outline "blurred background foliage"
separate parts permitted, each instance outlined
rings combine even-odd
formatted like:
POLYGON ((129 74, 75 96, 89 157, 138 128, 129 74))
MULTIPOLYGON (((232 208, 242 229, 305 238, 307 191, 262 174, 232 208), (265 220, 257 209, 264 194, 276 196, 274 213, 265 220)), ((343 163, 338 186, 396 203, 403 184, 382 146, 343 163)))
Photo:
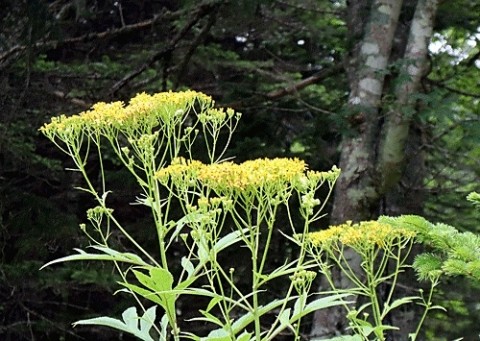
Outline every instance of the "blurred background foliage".
MULTIPOLYGON (((342 134, 348 133, 349 123, 344 107, 349 91, 343 64, 356 37, 349 37, 346 27, 346 2, 330 0, 140 0, 27 0, 11 1, 1 0, 0 24, 0 340, 117 340, 123 337, 107 329, 71 327, 72 321, 100 314, 116 314, 130 303, 113 295, 116 274, 108 265, 67 264, 37 271, 45 262, 70 253, 74 247, 88 246, 77 225, 85 220, 85 210, 93 204, 88 197, 72 188, 82 184, 77 174, 66 171, 70 163, 37 130, 51 115, 79 113, 98 101, 127 100, 139 91, 153 92, 191 88, 212 95, 219 105, 232 107, 244 114, 228 155, 239 161, 259 157, 294 156, 304 158, 313 169, 325 170, 338 161, 338 145, 342 134)), ((464 230, 479 231, 479 216, 464 199, 469 192, 478 189, 480 170, 480 82, 480 5, 473 0, 441 1, 430 55, 431 71, 422 82, 417 129, 421 131, 421 148, 416 152, 425 154, 426 168, 418 190, 425 199, 419 210, 431 221, 442 221, 464 230)), ((478 335, 479 307, 477 299, 479 288, 468 282, 456 281, 443 287, 442 303, 449 308, 430 321, 427 336, 431 341, 478 335)), ((108 178, 115 194, 114 208, 141 242, 148 245, 155 242, 148 231, 149 218, 141 208, 130 205, 139 190, 113 159, 107 162, 108 178)), ((279 262, 283 262, 287 248, 280 244, 277 250, 279 262)), ((187 301, 181 312, 187 317, 194 304, 187 301)), ((93 158, 89 170, 93 176, 99 171, 93 158)), ((118 248, 129 248, 119 235, 116 241, 118 248)))

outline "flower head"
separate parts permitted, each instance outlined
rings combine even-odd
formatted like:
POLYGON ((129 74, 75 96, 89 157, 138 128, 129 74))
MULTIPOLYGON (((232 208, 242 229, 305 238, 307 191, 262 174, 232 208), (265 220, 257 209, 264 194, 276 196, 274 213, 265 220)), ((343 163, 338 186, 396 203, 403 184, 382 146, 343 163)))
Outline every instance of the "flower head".
POLYGON ((365 221, 355 224, 348 220, 346 223, 336 226, 332 226, 325 230, 310 233, 308 239, 314 246, 323 247, 327 246, 334 242, 339 242, 355 249, 377 247, 384 248, 396 240, 410 239, 416 236, 412 230, 399 227, 395 227, 387 223, 381 223, 377 221, 365 221))
POLYGON ((67 137, 66 133, 80 129, 88 131, 92 130, 99 131, 101 134, 108 135, 117 130, 139 130, 145 133, 151 133, 151 129, 161 124, 178 123, 182 121, 180 118, 187 114, 194 105, 198 104, 202 111, 207 110, 212 107, 214 102, 209 96, 193 91, 186 91, 182 92, 163 92, 152 95, 144 93, 140 93, 131 99, 127 106, 122 102, 115 102, 109 103, 99 102, 93 105, 91 109, 80 113, 76 115, 68 116, 62 115, 58 117, 52 117, 51 122, 46 124, 40 129, 47 137, 52 138, 57 136, 63 139, 67 137))

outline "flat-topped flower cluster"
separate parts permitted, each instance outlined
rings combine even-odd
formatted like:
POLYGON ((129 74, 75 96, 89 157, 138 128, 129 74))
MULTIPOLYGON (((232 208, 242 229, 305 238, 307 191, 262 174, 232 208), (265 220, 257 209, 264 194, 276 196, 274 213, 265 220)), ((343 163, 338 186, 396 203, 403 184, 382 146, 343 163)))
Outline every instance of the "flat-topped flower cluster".
POLYGON ((363 221, 355 224, 348 220, 346 223, 340 225, 332 226, 327 229, 310 233, 308 237, 311 244, 316 247, 330 247, 331 245, 339 242, 345 245, 355 248, 369 246, 375 246, 381 248, 391 244, 394 240, 409 239, 415 237, 416 233, 413 229, 410 229, 376 221, 363 221))
POLYGON ((198 118, 201 122, 224 120, 232 117, 235 112, 231 109, 216 109, 212 107, 216 104, 211 97, 195 91, 186 91, 182 92, 162 92, 151 95, 141 92, 131 99, 127 105, 122 101, 118 101, 109 103, 101 102, 94 104, 91 109, 72 116, 61 115, 57 117, 52 117, 50 122, 45 124, 40 130, 48 137, 57 136, 61 138, 70 134, 81 131, 107 133, 114 131, 137 131, 142 132, 160 126, 183 120, 184 116, 191 111, 198 113, 198 118))
POLYGON ((170 181, 175 184, 183 184, 187 183, 192 186, 199 185, 208 187, 220 195, 225 195, 233 192, 244 193, 249 193, 261 190, 270 192, 283 190, 292 187, 302 192, 310 188, 316 188, 319 182, 328 181, 334 182, 338 176, 340 171, 335 167, 326 172, 308 171, 306 163, 300 159, 292 158, 259 159, 246 161, 240 164, 229 162, 206 164, 196 160, 186 160, 182 158, 176 158, 169 166, 158 171, 155 175, 160 182, 165 184, 170 181))

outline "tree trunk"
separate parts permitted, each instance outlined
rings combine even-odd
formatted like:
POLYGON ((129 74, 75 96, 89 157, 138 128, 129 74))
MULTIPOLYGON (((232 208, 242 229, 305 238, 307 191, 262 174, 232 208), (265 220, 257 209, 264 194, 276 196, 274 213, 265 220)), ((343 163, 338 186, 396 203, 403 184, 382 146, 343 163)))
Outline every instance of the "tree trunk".
MULTIPOLYGON (((399 183, 403 176, 407 187, 419 185, 417 181, 411 178, 411 172, 416 166, 414 161, 423 158, 419 153, 412 152, 412 148, 419 140, 418 131, 410 132, 409 128, 412 122, 416 108, 415 94, 418 90, 421 79, 426 73, 427 66, 428 44, 432 34, 434 18, 439 0, 418 0, 409 31, 405 30, 408 40, 403 57, 403 63, 394 92, 395 101, 391 110, 382 112, 382 97, 388 88, 384 84, 398 20, 401 11, 402 1, 390 0, 375 0, 371 6, 370 15, 363 38, 354 51, 353 63, 347 68, 351 90, 348 102, 349 115, 352 129, 342 141, 339 165, 342 170, 342 174, 337 183, 331 220, 331 224, 339 224, 348 220, 359 221, 377 218, 381 211, 391 213, 420 213, 417 207, 406 208, 412 201, 412 189, 403 187, 399 183), (410 141, 410 147, 407 152, 408 135, 416 138, 410 141), (416 155, 409 161, 408 155, 416 155), (411 167, 407 172, 405 166, 411 167)), ((344 312, 337 307, 315 313, 311 334, 316 339, 343 333, 346 326, 344 312)), ((359 258, 353 251, 349 250, 346 258, 350 260, 353 268, 359 269, 359 258)), ((350 283, 339 273, 335 273, 338 287, 346 287, 350 283)), ((408 325, 402 332, 394 335, 399 340, 408 339, 408 325)), ((356 25, 348 25, 352 36, 359 32, 356 25), (355 26, 357 31, 351 31, 355 26)), ((350 16, 348 20, 359 20, 358 16, 350 16)), ((394 316, 391 320, 398 322, 399 318, 394 316)), ((398 40, 404 44, 407 38, 398 40)))
POLYGON ((426 73, 427 69, 428 45, 432 35, 434 18, 438 4, 438 0, 419 0, 416 7, 415 14, 410 29, 408 41, 403 61, 403 66, 400 72, 400 77, 407 76, 406 81, 400 81, 395 90, 395 97, 396 101, 393 109, 388 112, 386 116, 383 138, 380 145, 380 150, 378 164, 378 172, 382 180, 380 188, 381 192, 388 193, 398 182, 403 173, 405 161, 405 148, 411 122, 414 114, 416 101, 415 95, 419 88, 421 79, 426 73))
MULTIPOLYGON (((334 224, 350 220, 363 220, 372 216, 372 204, 379 200, 373 175, 375 168, 375 147, 379 126, 379 110, 386 70, 393 42, 394 35, 401 9, 402 1, 398 0, 375 0, 371 5, 369 18, 362 41, 355 49, 352 63, 353 67, 349 67, 348 74, 351 90, 348 102, 348 107, 355 124, 355 132, 343 139, 341 147, 340 166, 342 174, 336 185, 335 198, 331 219, 334 224)), ((315 312, 311 335, 317 339, 335 335, 344 331, 347 326, 343 317, 344 313, 341 308, 333 308, 315 312)), ((362 20, 360 12, 354 13, 350 12, 349 20, 353 20, 353 25, 349 25, 349 29, 358 30, 357 26, 362 20)), ((351 260, 351 267, 359 268, 358 256, 350 250, 346 258, 351 260)), ((350 283, 337 272, 334 276, 339 286, 346 287, 350 283)), ((359 31, 353 31, 354 36, 359 31)))
POLYGON ((359 46, 356 68, 349 73, 351 90, 348 101, 348 107, 354 131, 344 138, 341 145, 341 153, 339 165, 342 170, 342 174, 336 185, 335 198, 331 219, 334 224, 343 222, 347 220, 362 220, 370 218, 376 214, 374 207, 379 198, 374 172, 376 145, 379 133, 379 112, 384 82, 390 55, 393 43, 393 39, 401 9, 402 1, 396 0, 375 0, 372 5, 364 36, 359 46))

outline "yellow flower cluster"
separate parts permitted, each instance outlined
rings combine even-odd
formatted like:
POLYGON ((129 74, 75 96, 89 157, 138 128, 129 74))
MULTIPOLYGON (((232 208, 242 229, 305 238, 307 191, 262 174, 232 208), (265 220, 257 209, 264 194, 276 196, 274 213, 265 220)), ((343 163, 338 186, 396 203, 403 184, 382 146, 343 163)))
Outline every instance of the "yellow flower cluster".
POLYGON ((325 230, 309 233, 308 238, 312 245, 320 247, 330 245, 334 242, 340 242, 343 244, 354 248, 361 247, 377 246, 383 248, 395 240, 404 239, 409 239, 415 237, 415 232, 406 228, 396 227, 386 223, 381 223, 377 221, 365 221, 355 224, 349 221, 344 224, 336 226, 332 226, 325 230))
POLYGON ((222 108, 216 109, 218 108, 212 108, 203 113, 200 113, 198 116, 200 122, 204 123, 221 124, 226 121, 227 118, 230 119, 235 115, 235 113, 233 109, 229 108, 226 109, 222 108))
POLYGON ((247 161, 241 164, 236 164, 232 162, 227 162, 206 165, 196 161, 186 161, 183 159, 177 159, 169 166, 157 172, 156 176, 163 183, 169 179, 173 181, 185 181, 193 176, 202 184, 220 193, 233 191, 244 192, 256 191, 261 188, 272 188, 279 185, 284 187, 291 183, 295 178, 302 175, 306 169, 306 165, 304 161, 298 159, 280 158, 273 159, 259 159, 247 161))
POLYGON ((152 128, 162 123, 166 123, 171 122, 173 118, 184 115, 195 103, 199 104, 201 111, 211 108, 215 102, 210 97, 201 93, 193 91, 185 91, 183 92, 164 92, 151 95, 144 93, 138 94, 130 100, 129 104, 125 106, 124 102, 116 102, 108 103, 100 102, 95 104, 91 109, 69 117, 62 115, 58 117, 53 117, 50 123, 45 124, 40 130, 46 135, 50 137, 57 135, 61 137, 67 132, 80 129, 91 129, 96 130, 116 128, 119 129, 137 129, 143 127, 152 128))
POLYGON ((202 162, 195 160, 187 160, 181 157, 173 159, 172 164, 167 167, 163 168, 156 172, 155 176, 162 184, 166 184, 170 180, 176 184, 189 184, 196 180, 198 176, 198 171, 206 166, 202 162))

